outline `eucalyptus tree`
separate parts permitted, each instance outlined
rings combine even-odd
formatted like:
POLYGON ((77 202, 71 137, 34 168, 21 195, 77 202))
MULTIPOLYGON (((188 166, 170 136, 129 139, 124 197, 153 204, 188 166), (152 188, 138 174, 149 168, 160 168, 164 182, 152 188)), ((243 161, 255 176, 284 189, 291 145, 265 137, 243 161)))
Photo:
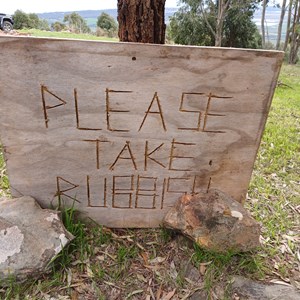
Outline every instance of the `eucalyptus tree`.
POLYGON ((298 55, 300 47, 300 0, 296 0, 293 2, 292 13, 292 19, 291 24, 289 30, 289 43, 290 47, 288 63, 291 64, 296 64, 299 58, 298 55))
POLYGON ((281 8, 280 20, 279 20, 277 36, 276 48, 277 50, 281 47, 280 46, 282 31, 283 23, 287 7, 287 0, 283 0, 281 8))
POLYGON ((98 27, 104 30, 109 31, 116 31, 118 26, 117 23, 113 17, 108 14, 104 12, 102 12, 97 19, 97 27, 98 27))
POLYGON ((78 33, 88 33, 91 31, 85 20, 77 13, 75 12, 70 13, 72 14, 68 14, 64 16, 64 20, 63 20, 67 25, 70 31, 78 33))
POLYGON ((269 0, 263 0, 262 3, 262 9, 261 24, 262 40, 262 47, 265 48, 265 20, 266 9, 268 1, 269 0))
POLYGON ((249 48, 256 48, 260 47, 260 37, 256 26, 252 20, 253 15, 257 6, 258 1, 248 0, 220 0, 216 1, 210 0, 180 0, 181 6, 177 13, 171 18, 170 25, 170 30, 171 36, 176 43, 197 45, 218 46, 240 47, 249 48))
POLYGON ((288 9, 288 14, 286 30, 286 36, 283 50, 286 51, 289 43, 290 26, 291 25, 292 11, 294 0, 289 0, 288 9))

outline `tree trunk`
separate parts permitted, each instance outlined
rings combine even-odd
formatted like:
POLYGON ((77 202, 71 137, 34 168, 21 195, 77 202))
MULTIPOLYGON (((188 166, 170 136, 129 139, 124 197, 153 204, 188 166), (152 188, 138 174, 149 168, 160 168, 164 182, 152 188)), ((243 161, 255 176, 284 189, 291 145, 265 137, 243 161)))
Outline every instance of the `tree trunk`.
POLYGON ((215 42, 215 46, 217 47, 221 47, 222 45, 223 27, 225 15, 229 7, 231 0, 219 0, 218 3, 218 11, 216 29, 215 42))
POLYGON ((291 37, 290 47, 289 64, 296 64, 297 62, 297 56, 300 44, 300 34, 298 30, 298 25, 300 22, 300 5, 299 1, 296 1, 294 7, 294 16, 292 24, 291 37))
POLYGON ((164 18, 165 0, 118 0, 118 12, 119 32, 118 32, 120 41, 127 42, 153 43, 158 44, 165 44, 165 33, 166 27, 164 18))
POLYGON ((262 15, 261 19, 261 23, 262 39, 262 48, 265 48, 265 15, 267 3, 267 0, 263 0, 262 15))
POLYGON ((215 45, 217 47, 221 47, 222 41, 223 21, 222 17, 223 5, 223 0, 219 0, 218 3, 218 11, 216 27, 215 45))
MULTIPOLYGON (((204 6, 203 1, 200 1, 199 4, 199 8, 200 12, 202 15, 204 20, 210 31, 216 40, 216 32, 212 27, 209 21, 208 22, 208 18, 205 8, 204 10, 204 6)), ((210 3, 210 6, 214 6, 214 3, 210 3)))
POLYGON ((278 27, 277 40, 276 46, 276 50, 278 50, 280 46, 281 37, 282 31, 282 27, 285 14, 286 10, 286 4, 287 0, 283 0, 281 11, 280 19, 278 27))
POLYGON ((286 35, 285 42, 284 46, 283 51, 286 51, 289 41, 290 30, 291 16, 292 12, 293 0, 290 0, 289 3, 288 17, 286 31, 286 35))

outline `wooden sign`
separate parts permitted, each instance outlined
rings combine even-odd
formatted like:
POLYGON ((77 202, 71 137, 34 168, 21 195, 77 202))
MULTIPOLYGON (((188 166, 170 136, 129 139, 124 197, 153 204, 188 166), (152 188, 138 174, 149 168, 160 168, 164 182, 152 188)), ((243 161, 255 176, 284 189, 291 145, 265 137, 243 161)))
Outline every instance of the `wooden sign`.
POLYGON ((181 195, 217 188, 230 195, 240 202, 244 200, 272 98, 283 56, 282 52, 217 48, 152 45, 51 39, 2 37, 0 41, 1 56, 0 107, 0 120, 1 140, 4 146, 12 196, 32 195, 45 207, 57 204, 58 198, 69 206, 73 205, 85 215, 104 225, 114 227, 154 227, 160 224, 165 214, 181 195))

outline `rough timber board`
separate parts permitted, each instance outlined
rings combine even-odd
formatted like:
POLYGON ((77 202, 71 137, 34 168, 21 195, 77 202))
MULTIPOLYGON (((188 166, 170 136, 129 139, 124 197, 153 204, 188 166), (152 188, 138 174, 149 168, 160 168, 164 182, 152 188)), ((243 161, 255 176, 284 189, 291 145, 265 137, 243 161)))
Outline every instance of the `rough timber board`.
POLYGON ((115 227, 147 227, 158 226, 166 212, 182 193, 217 188, 231 195, 238 201, 243 201, 247 190, 255 158, 267 116, 283 55, 279 52, 212 48, 185 47, 28 38, 4 38, 0 39, 0 61, 2 66, 0 86, 0 125, 1 139, 4 146, 12 195, 32 195, 45 207, 56 202, 58 194, 68 204, 76 203, 76 207, 86 215, 104 225, 115 227))

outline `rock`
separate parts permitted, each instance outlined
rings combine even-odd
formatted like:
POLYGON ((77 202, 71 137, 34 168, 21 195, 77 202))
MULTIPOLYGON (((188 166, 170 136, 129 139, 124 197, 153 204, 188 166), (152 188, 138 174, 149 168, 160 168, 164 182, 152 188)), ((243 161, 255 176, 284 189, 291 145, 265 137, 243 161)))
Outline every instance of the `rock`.
POLYGON ((296 300, 300 300, 300 292, 292 286, 280 284, 270 284, 260 283, 244 278, 240 276, 236 276, 233 278, 232 287, 231 285, 232 292, 236 297, 236 299, 243 300, 269 300, 273 299, 296 300))
POLYGON ((243 252, 251 250, 259 246, 260 226, 250 215, 242 205, 229 196, 218 190, 211 190, 207 193, 200 193, 194 196, 188 195, 181 197, 175 205, 167 214, 164 219, 164 225, 169 228, 179 230, 185 235, 196 241, 198 245, 211 251, 222 252, 232 251, 237 252, 243 252))
POLYGON ((210 299, 208 295, 207 291, 203 290, 198 290, 200 291, 196 291, 193 295, 188 298, 190 300, 205 300, 210 299))
POLYGON ((58 216, 59 212, 47 209, 42 209, 32 197, 25 197, 13 199, 0 198, 0 283, 4 286, 6 281, 12 278, 17 281, 23 281, 29 278, 34 278, 48 271, 48 263, 74 238, 64 227, 58 216))
POLYGON ((195 267, 189 262, 188 262, 185 267, 184 270, 184 277, 189 279, 190 282, 194 282, 196 285, 196 283, 200 283, 201 279, 201 276, 199 270, 195 267))

